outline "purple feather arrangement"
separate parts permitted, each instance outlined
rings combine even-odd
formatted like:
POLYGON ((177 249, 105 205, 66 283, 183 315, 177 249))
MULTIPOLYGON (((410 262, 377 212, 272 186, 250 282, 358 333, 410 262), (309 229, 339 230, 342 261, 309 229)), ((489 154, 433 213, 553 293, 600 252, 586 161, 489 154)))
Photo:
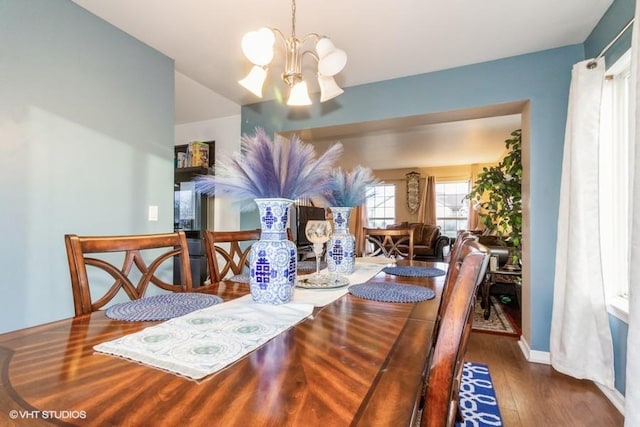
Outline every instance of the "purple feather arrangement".
POLYGON ((241 142, 241 151, 230 156, 222 156, 215 166, 215 174, 196 177, 196 190, 208 195, 226 195, 239 200, 262 198, 282 198, 294 200, 301 198, 317 196, 329 189, 329 175, 334 164, 342 153, 342 145, 338 143, 332 146, 317 159, 313 146, 304 143, 295 135, 288 140, 278 136, 273 142, 262 129, 256 129, 255 136, 243 136, 241 142))
POLYGON ((360 166, 356 166, 351 172, 344 171, 340 168, 336 168, 332 170, 329 178, 329 190, 322 195, 329 207, 353 207, 361 205, 366 201, 368 188, 380 182, 373 175, 371 169, 360 166))

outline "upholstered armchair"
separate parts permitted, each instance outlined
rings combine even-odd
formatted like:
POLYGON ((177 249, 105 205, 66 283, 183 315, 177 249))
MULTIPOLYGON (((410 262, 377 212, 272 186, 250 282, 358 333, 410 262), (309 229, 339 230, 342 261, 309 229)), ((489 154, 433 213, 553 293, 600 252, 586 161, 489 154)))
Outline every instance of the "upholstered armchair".
POLYGON ((500 242, 497 236, 493 235, 478 235, 479 239, 479 242, 488 248, 490 252, 490 256, 497 258, 497 268, 503 268, 509 261, 509 247, 500 242))
POLYGON ((444 261, 443 253, 444 247, 449 245, 449 238, 445 235, 441 234, 440 228, 435 225, 430 225, 422 223, 412 223, 404 222, 402 223, 389 225, 386 227, 391 229, 398 228, 410 228, 414 230, 414 259, 418 260, 433 261, 444 261))

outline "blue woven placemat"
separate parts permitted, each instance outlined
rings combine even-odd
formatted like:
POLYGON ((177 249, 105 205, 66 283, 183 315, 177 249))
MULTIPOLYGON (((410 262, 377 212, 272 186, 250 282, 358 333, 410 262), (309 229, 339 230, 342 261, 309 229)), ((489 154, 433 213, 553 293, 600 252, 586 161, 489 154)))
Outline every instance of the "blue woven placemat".
POLYGON ((223 302, 221 298, 217 296, 198 293, 173 293, 163 295, 153 296, 118 304, 110 307, 106 310, 106 316, 112 319, 128 321, 152 321, 165 320, 181 316, 200 309, 205 308, 223 302))
POLYGON ((250 281, 250 274, 246 274, 242 273, 244 274, 240 274, 232 276, 227 279, 226 280, 234 282, 243 283, 249 283, 250 281))
POLYGON ((408 266, 395 266, 391 267, 385 267, 383 270, 384 273, 395 275, 409 277, 433 277, 440 276, 445 274, 444 270, 432 267, 408 266))
MULTIPOLYGON (((304 261, 298 261, 297 266, 297 272, 301 274, 312 273, 316 272, 316 260, 306 260, 304 261)), ((320 261, 320 268, 321 270, 327 267, 326 261, 320 261)))
POLYGON ((433 290, 419 286, 407 284, 400 284, 385 282, 369 282, 351 286, 348 289, 351 294, 358 297, 371 300, 383 302, 413 303, 428 300, 434 298, 435 294, 433 290))

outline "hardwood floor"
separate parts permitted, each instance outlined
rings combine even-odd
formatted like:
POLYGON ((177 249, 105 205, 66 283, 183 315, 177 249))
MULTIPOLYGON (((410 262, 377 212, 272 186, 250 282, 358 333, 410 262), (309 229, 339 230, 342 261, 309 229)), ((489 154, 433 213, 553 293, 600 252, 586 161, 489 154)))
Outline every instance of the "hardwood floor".
POLYGON ((548 365, 527 362, 517 344, 518 338, 473 332, 470 338, 465 360, 488 365, 494 384, 500 409, 505 427, 575 426, 612 427, 623 426, 624 418, 618 411, 591 381, 578 380, 557 372, 548 365))

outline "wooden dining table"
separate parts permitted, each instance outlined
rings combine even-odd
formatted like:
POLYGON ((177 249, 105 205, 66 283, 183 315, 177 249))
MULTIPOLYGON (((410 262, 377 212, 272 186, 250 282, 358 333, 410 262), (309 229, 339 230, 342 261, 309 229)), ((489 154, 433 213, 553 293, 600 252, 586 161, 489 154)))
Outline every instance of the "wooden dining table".
MULTIPOLYGON (((381 272, 371 280, 419 285, 433 289, 437 296, 433 299, 416 303, 393 303, 372 301, 347 294, 323 307, 316 307, 312 315, 221 371, 196 381, 125 359, 95 352, 93 346, 135 332, 158 322, 129 322, 109 319, 100 311, 0 335, 0 425, 189 426, 409 426, 415 419, 421 392, 421 382, 445 275, 428 278, 394 276, 381 272)), ((235 283, 224 283, 209 290, 227 301, 249 293, 248 286, 235 283)), ((446 271, 447 264, 414 262, 413 265, 432 266, 446 271)))

